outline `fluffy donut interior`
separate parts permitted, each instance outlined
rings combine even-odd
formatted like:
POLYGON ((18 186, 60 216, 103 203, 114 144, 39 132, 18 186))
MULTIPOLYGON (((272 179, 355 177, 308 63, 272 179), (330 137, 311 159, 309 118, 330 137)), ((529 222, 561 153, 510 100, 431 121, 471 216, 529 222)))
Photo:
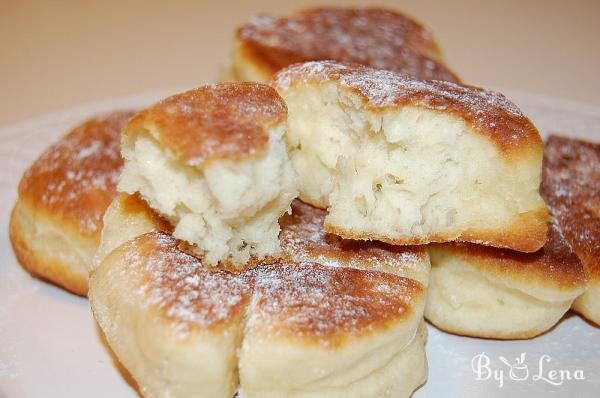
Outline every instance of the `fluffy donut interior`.
POLYGON ((432 267, 425 312, 425 317, 439 328, 454 333, 478 337, 501 338, 527 338, 535 336, 551 328, 569 308, 577 293, 568 298, 561 292, 556 292, 556 300, 550 300, 547 294, 536 294, 535 281, 532 281, 532 288, 529 292, 522 283, 518 288, 509 281, 504 281, 485 273, 464 259, 440 250, 430 249, 432 267))
POLYGON ((420 238, 433 233, 457 236, 460 230, 508 225, 519 215, 545 206, 538 192, 541 173, 541 155, 525 156, 508 163, 492 141, 472 131, 464 120, 450 114, 409 106, 375 112, 367 108, 361 97, 330 82, 320 83, 302 83, 280 90, 289 108, 287 140, 292 161, 301 178, 300 196, 304 200, 321 208, 330 207, 326 224, 361 235, 420 238))
POLYGON ((207 161, 202 168, 191 167, 178 160, 172 153, 161 146, 152 130, 142 129, 125 140, 122 150, 126 163, 118 185, 118 190, 132 194, 138 190, 151 207, 170 220, 175 227, 173 236, 194 244, 194 250, 203 257, 205 263, 215 265, 220 261, 226 261, 238 266, 245 264, 253 256, 260 258, 278 254, 280 250, 278 238, 279 229, 278 218, 290 208, 290 203, 297 195, 297 178, 289 160, 283 140, 284 126, 280 125, 270 131, 268 147, 265 153, 239 160, 222 159, 207 161))

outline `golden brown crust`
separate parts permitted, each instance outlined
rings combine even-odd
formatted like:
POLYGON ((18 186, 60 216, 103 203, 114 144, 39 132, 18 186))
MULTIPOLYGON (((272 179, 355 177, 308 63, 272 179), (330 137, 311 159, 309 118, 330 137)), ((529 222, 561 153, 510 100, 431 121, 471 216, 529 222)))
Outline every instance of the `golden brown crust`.
MULTIPOLYGON (((387 272, 411 277, 422 283, 427 284, 428 271, 429 257, 425 246, 396 246, 377 241, 367 242, 359 240, 346 240, 337 235, 326 233, 323 228, 326 212, 296 199, 291 204, 292 214, 286 214, 279 220, 280 228, 279 239, 282 251, 278 257, 268 257, 258 260, 252 256, 244 268, 248 270, 262 265, 280 262, 289 262, 293 263, 307 261, 337 267, 345 267, 387 272)), ((159 230, 172 233, 172 226, 165 219, 160 217, 143 199, 136 199, 131 196, 123 200, 132 201, 133 208, 127 212, 141 211, 155 218, 155 224, 159 230)), ((240 268, 223 261, 217 267, 209 266, 207 268, 217 269, 234 273, 240 273, 240 268)), ((178 241, 178 249, 192 256, 196 256, 192 246, 184 241, 178 241)))
MULTIPOLYGON (((442 58, 440 47, 433 37, 432 33, 427 28, 417 21, 397 11, 383 8, 371 7, 358 9, 354 8, 317 7, 301 10, 299 14, 309 21, 309 26, 317 28, 329 28, 333 25, 355 38, 360 39, 367 35, 377 38, 376 43, 394 48, 408 47, 429 55, 433 58, 442 58)), ((359 46, 358 50, 371 50, 369 44, 375 44, 363 42, 353 44, 359 46)))
POLYGON ((173 233, 173 227, 169 221, 153 209, 150 206, 141 196, 140 192, 137 192, 132 195, 122 193, 118 194, 118 199, 122 207, 122 211, 128 215, 135 215, 137 214, 141 217, 149 217, 157 230, 167 233, 173 233))
POLYGON ((390 70, 424 80, 445 80, 459 82, 459 78, 442 63, 440 49, 430 33, 422 25, 402 14, 390 10, 373 8, 359 9, 327 8, 316 8, 304 11, 295 16, 279 18, 261 14, 252 18, 237 31, 239 50, 246 57, 270 75, 285 67, 300 62, 326 60, 363 64, 374 68, 390 70))
POLYGON ((463 232, 457 240, 458 241, 477 243, 486 246, 490 246, 502 248, 508 248, 527 253, 531 253, 536 251, 543 247, 547 239, 548 223, 551 219, 547 208, 544 203, 540 208, 525 213, 519 214, 511 224, 504 231, 499 231, 495 228, 487 229, 471 229, 463 232))
POLYGON ((234 274, 223 271, 210 271, 202 265, 200 260, 179 250, 177 241, 171 236, 162 232, 149 232, 126 243, 108 256, 105 262, 117 264, 120 272, 126 270, 128 277, 134 277, 139 287, 138 292, 146 297, 146 302, 155 306, 165 320, 176 325, 180 333, 189 328, 199 328, 203 330, 212 330, 224 328, 234 319, 238 318, 243 312, 249 300, 252 286, 252 278, 247 274, 234 274))
POLYGON ((341 346, 350 336, 363 335, 387 328, 391 324, 411 317, 418 302, 423 299, 424 291, 422 285, 414 280, 387 273, 347 268, 329 267, 314 263, 300 263, 298 264, 276 264, 257 268, 253 270, 255 277, 255 297, 253 308, 254 312, 251 326, 258 325, 262 333, 281 335, 300 338, 307 342, 326 342, 332 346, 341 346))
POLYGON ((355 64, 342 64, 329 61, 311 62, 294 65, 277 73, 274 79, 275 87, 284 90, 297 84, 334 82, 345 89, 351 91, 364 99, 366 108, 372 111, 382 111, 388 108, 403 106, 413 106, 452 114, 464 120, 477 133, 493 141, 500 150, 507 155, 518 154, 522 157, 526 153, 531 156, 537 156, 541 159, 543 148, 541 137, 537 129, 518 107, 501 94, 476 87, 440 81, 419 81, 388 71, 378 70, 355 64))
POLYGON ((120 154, 119 139, 122 126, 133 116, 133 112, 121 111, 88 120, 71 131, 43 153, 25 172, 18 187, 19 198, 11 215, 10 237, 17 260, 32 274, 64 288, 76 294, 86 296, 88 287, 87 278, 87 255, 98 243, 103 224, 102 218, 116 191, 116 183, 123 164, 120 154), (68 240, 69 248, 45 247, 44 239, 57 239, 53 231, 68 240), (72 253, 55 253, 51 250, 71 250, 72 253), (35 235, 37 229, 46 231, 44 236, 35 235))
POLYGON ((470 242, 482 245, 516 250, 527 253, 538 251, 545 243, 547 238, 547 226, 546 222, 549 218, 546 207, 522 214, 509 226, 500 232, 497 228, 485 229, 469 229, 459 234, 441 233, 428 235, 424 237, 414 237, 403 239, 396 239, 378 235, 348 230, 325 223, 324 227, 325 231, 347 239, 366 240, 378 240, 393 245, 422 245, 430 243, 459 242, 470 242))
POLYGON ((488 273, 503 279, 524 281, 534 283, 540 283, 551 286, 552 288, 569 291, 579 291, 585 286, 586 280, 581 263, 559 230, 557 225, 553 223, 548 230, 548 239, 543 248, 533 253, 524 253, 505 249, 501 249, 468 243, 460 243, 437 245, 433 246, 454 255, 468 259, 470 264, 488 273))
POLYGON ((203 86, 165 99, 139 113, 127 126, 124 131, 124 137, 131 137, 141 128, 152 128, 152 132, 158 135, 155 138, 178 158, 190 166, 201 166, 205 161, 213 159, 237 159, 251 156, 266 151, 269 138, 269 129, 285 121, 287 116, 287 107, 275 90, 266 85, 250 82, 242 83, 222 83, 203 86))
POLYGON ((542 193, 566 238, 571 244, 575 252, 583 262, 588 279, 600 282, 600 144, 556 136, 551 136, 546 142, 543 172, 542 193))
POLYGON ((122 126, 131 118, 133 112, 115 112, 103 117, 90 119, 73 130, 43 153, 24 174, 18 187, 19 197, 31 204, 38 210, 50 213, 61 219, 64 223, 76 228, 80 234, 98 239, 102 226, 102 216, 115 195, 117 180, 123 164, 119 147, 119 138, 122 126))
POLYGON ((322 228, 327 212, 296 200, 291 205, 292 215, 286 215, 280 219, 281 230, 279 237, 283 252, 283 256, 286 261, 309 261, 336 266, 341 266, 374 270, 396 273, 403 273, 407 270, 414 270, 415 264, 428 261, 428 254, 423 246, 395 246, 376 241, 370 242, 355 240, 346 240, 336 235, 326 233, 322 228))
POLYGON ((111 264, 119 264, 119 272, 125 269, 129 277, 134 276, 140 294, 145 294, 145 301, 158 308, 162 319, 175 325, 179 331, 189 328, 199 327, 204 330, 223 327, 241 314, 251 297, 262 327, 270 331, 300 338, 307 341, 326 341, 330 344, 342 344, 345 338, 356 334, 363 335, 411 316, 416 305, 424 296, 424 287, 417 281, 388 273, 339 267, 330 267, 314 263, 295 262, 261 265, 253 269, 235 274, 224 271, 209 271, 200 260, 179 250, 177 240, 165 233, 151 232, 135 238, 114 251, 104 262, 111 264))
MULTIPOLYGON (((31 244, 31 239, 36 237, 27 236, 20 213, 27 210, 23 209, 24 203, 18 202, 12 210, 9 226, 9 237, 16 257, 18 261, 29 273, 78 295, 83 296, 87 296, 88 286, 87 275, 81 273, 74 269, 74 264, 66 264, 63 260, 52 255, 52 253, 42 253, 34 249, 31 244)), ((94 239, 89 237, 85 237, 73 236, 73 241, 80 239, 94 239)))

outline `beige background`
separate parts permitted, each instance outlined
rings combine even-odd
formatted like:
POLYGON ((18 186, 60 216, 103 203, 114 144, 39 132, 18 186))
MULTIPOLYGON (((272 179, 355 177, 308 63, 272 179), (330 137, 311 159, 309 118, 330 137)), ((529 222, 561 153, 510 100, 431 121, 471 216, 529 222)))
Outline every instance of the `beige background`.
POLYGON ((319 4, 372 4, 389 5, 406 12, 426 23, 434 32, 445 50, 449 64, 468 82, 489 87, 503 87, 556 96, 600 105, 600 22, 600 0, 524 0, 481 1, 473 0, 437 1, 379 1, 375 3, 363 1, 285 1, 269 0, 247 1, 170 1, 158 2, 127 0, 85 1, 50 1, 0 0, 0 126, 45 113, 99 100, 144 92, 197 85, 214 79, 220 66, 227 62, 234 28, 257 11, 284 14, 305 6, 319 4))

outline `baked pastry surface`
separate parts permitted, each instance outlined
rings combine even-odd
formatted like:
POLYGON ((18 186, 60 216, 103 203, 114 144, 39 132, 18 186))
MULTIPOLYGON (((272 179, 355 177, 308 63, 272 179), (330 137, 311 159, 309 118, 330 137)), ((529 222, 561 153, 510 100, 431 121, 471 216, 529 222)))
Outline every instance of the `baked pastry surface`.
POLYGON ((115 195, 117 179, 123 164, 119 150, 119 138, 121 127, 133 116, 133 112, 115 112, 105 116, 93 118, 75 128, 42 154, 23 175, 18 188, 18 199, 12 212, 9 230, 15 254, 20 263, 31 273, 76 294, 83 295, 87 294, 87 271, 99 242, 103 214, 115 195))
POLYGON ((537 251, 545 243, 548 217, 547 209, 539 193, 543 151, 542 141, 536 128, 517 106, 500 94, 479 88, 438 81, 420 82, 392 72, 326 61, 295 65, 279 72, 273 83, 287 103, 289 112, 286 138, 291 159, 301 178, 300 199, 329 211, 324 229, 346 238, 379 240, 394 244, 422 244, 432 242, 465 241, 529 252, 537 251))
POLYGON ((252 18, 238 29, 233 57, 234 61, 230 78, 241 80, 268 81, 272 75, 281 69, 296 63, 309 61, 328 60, 363 64, 374 68, 390 70, 425 80, 443 80, 459 82, 459 78, 444 64, 440 48, 430 32, 419 23, 403 14, 390 10, 374 8, 357 9, 329 8, 307 9, 289 17, 275 17, 267 15, 260 15, 252 18))
POLYGON ((275 397, 368 396, 399 397, 408 396, 426 380, 427 368, 424 349, 425 338, 421 324, 426 290, 423 284, 404 275, 428 280, 429 260, 424 248, 393 249, 387 254, 384 244, 345 244, 338 238, 330 241, 320 229, 325 212, 297 201, 292 204, 293 214, 282 219, 282 256, 279 261, 236 273, 207 269, 200 260, 182 250, 182 244, 164 232, 152 209, 123 194, 117 197, 106 213, 103 239, 119 246, 102 258, 91 276, 90 303, 112 349, 137 381, 144 397, 201 395, 231 397, 237 389, 249 397, 275 397), (117 228, 123 219, 130 225, 145 226, 130 234, 131 228, 117 228), (130 200, 143 207, 127 205, 130 200))
POLYGON ((582 265, 555 223, 551 225, 546 246, 534 253, 525 253, 466 243, 434 244, 429 246, 432 266, 425 315, 428 320, 442 330, 461 335, 500 339, 510 339, 531 338, 548 330, 558 322, 578 296, 585 291, 586 279, 582 265))
POLYGON ((289 261, 308 261, 338 267, 347 267, 386 272, 406 277, 418 281, 424 286, 428 285, 430 268, 428 254, 425 246, 395 246, 376 241, 370 242, 343 239, 336 235, 325 232, 323 226, 326 215, 326 211, 314 207, 296 199, 292 204, 292 213, 284 215, 280 220, 281 230, 279 237, 282 247, 282 259, 289 261))
POLYGON ((550 136, 545 145, 544 174, 542 188, 545 198, 564 234, 583 264, 588 282, 587 290, 573 303, 573 309, 595 323, 600 325, 600 144, 557 136, 550 136))
POLYGON ((271 87, 257 83, 225 83, 205 86, 168 98, 137 114, 123 130, 122 149, 125 164, 118 186, 118 190, 132 194, 137 192, 159 213, 174 225, 174 236, 190 243, 193 250, 204 258, 205 264, 214 266, 221 262, 228 263, 240 268, 252 258, 260 259, 279 254, 280 249, 277 237, 279 231, 278 218, 289 209, 290 203, 297 195, 297 177, 289 160, 283 137, 285 129, 287 111, 285 103, 271 87))

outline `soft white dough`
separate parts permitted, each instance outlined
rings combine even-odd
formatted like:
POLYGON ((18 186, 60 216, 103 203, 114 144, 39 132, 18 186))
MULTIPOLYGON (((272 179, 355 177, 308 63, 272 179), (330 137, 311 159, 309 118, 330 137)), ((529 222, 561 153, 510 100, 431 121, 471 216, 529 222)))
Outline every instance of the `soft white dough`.
MULTIPOLYGON (((190 290, 204 299, 225 294, 225 299, 214 303, 218 308, 237 296, 234 292, 230 298, 217 280, 201 288, 197 285, 200 279, 187 276, 174 282, 170 273, 179 274, 173 265, 187 262, 164 251, 150 259, 148 254, 140 256, 147 246, 139 243, 146 238, 134 235, 161 229, 157 219, 147 206, 127 206, 128 196, 122 193, 113 202, 106 213, 105 228, 100 246, 106 248, 97 256, 101 264, 92 272, 90 298, 95 316, 120 360, 137 380, 145 397, 192 397, 196 396, 231 397, 234 388, 240 388, 242 397, 287 397, 304 398, 335 397, 340 398, 363 397, 406 398, 427 379, 427 364, 424 346, 427 332, 423 322, 424 292, 411 297, 409 311, 379 328, 367 325, 356 334, 349 333, 339 347, 330 343, 330 339, 292 334, 288 340, 285 334, 274 333, 259 307, 262 295, 256 291, 245 307, 223 327, 207 328, 203 326, 183 328, 177 319, 162 316, 161 307, 165 298, 174 298, 175 304, 191 304, 190 297, 181 293, 190 290), (159 288, 151 284, 151 280, 171 282, 159 288)), ((182 315, 187 319, 199 319, 208 307, 195 307, 190 312, 178 310, 171 313, 182 315)), ((428 256, 413 265, 422 270, 415 274, 419 279, 426 278, 429 271, 428 256)), ((350 296, 343 299, 352 304, 354 298, 350 296)), ((382 272, 399 273, 392 268, 382 272)), ((277 279, 266 279, 277 286, 277 279)), ((260 266, 248 272, 260 272, 260 266)), ((219 315, 228 316, 226 312, 216 311, 219 315)), ((185 270, 193 267, 179 265, 185 270)), ((336 266, 345 266, 344 260, 336 266)), ((195 266, 202 267, 197 259, 195 266)))
POLYGON ((284 125, 270 130, 268 148, 266 153, 239 160, 218 159, 209 161, 201 170, 184 164, 163 148, 149 131, 140 131, 131 147, 124 147, 123 152, 126 162, 117 189, 132 194, 138 190, 151 207, 170 220, 175 225, 174 236, 194 244, 198 254, 203 256, 205 263, 214 265, 221 261, 230 261, 236 265, 243 265, 253 256, 260 258, 276 255, 280 252, 278 237, 279 229, 278 220, 289 208, 291 202, 297 195, 297 178, 288 157, 283 139, 284 125))
POLYGON ((289 108, 287 139, 291 159, 301 178, 300 197, 307 202, 330 211, 325 225, 359 236, 385 238, 391 241, 426 241, 432 235, 446 236, 451 240, 466 230, 510 227, 521 214, 545 207, 539 194, 540 170, 532 167, 532 159, 509 163, 491 140, 471 130, 464 120, 451 114, 408 105, 375 111, 370 110, 359 96, 341 88, 334 81, 317 84, 306 83, 279 89, 289 108))
POLYGON ((570 292, 570 298, 565 292, 557 291, 552 299, 548 291, 536 288, 536 281, 531 281, 531 288, 527 289, 526 283, 515 284, 484 272, 460 257, 430 249, 432 265, 425 314, 426 319, 443 330, 455 333, 479 337, 502 338, 523 338, 532 337, 551 328, 568 310, 578 293, 577 288, 570 292))
POLYGON ((174 325, 175 321, 169 322, 157 315, 161 312, 139 293, 144 287, 138 280, 141 270, 129 268, 127 272, 123 272, 123 267, 130 267, 129 258, 123 258, 117 249, 109 254, 91 276, 89 297, 95 318, 104 332, 109 343, 121 362, 137 381, 142 395, 147 398, 191 398, 200 396, 224 398, 232 397, 237 385, 236 362, 236 348, 241 338, 243 321, 241 317, 232 320, 220 329, 195 330, 182 336, 174 325))
POLYGON ((427 338, 422 316, 425 301, 415 298, 413 313, 406 318, 373 333, 365 333, 357 337, 350 335, 340 347, 317 342, 308 342, 283 335, 271 334, 265 329, 259 316, 255 317, 260 311, 250 306, 244 337, 239 353, 240 387, 245 398, 282 398, 286 397, 303 398, 333 397, 342 398, 379 397, 386 398, 410 396, 414 390, 424 383, 427 377, 427 362, 424 347, 427 338))
MULTIPOLYGON (((331 386, 327 387, 323 385, 305 386, 305 389, 289 388, 282 386, 273 388, 270 384, 256 385, 256 381, 249 385, 241 384, 240 396, 244 398, 350 398, 368 397, 389 398, 406 398, 411 396, 413 392, 427 380, 428 368, 424 344, 424 336, 419 332, 404 349, 396 353, 382 366, 374 370, 363 378, 348 385, 331 386)), ((299 366, 296 370, 303 375, 306 371, 306 366, 299 366)))

